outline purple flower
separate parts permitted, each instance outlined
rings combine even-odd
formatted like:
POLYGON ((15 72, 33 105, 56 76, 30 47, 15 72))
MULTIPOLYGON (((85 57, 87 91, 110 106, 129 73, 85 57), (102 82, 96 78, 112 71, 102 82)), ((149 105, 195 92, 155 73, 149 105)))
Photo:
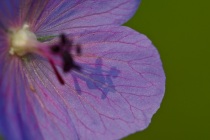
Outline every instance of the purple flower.
POLYGON ((0 133, 5 139, 18 140, 40 140, 44 139, 57 140, 65 139, 68 140, 103 140, 119 139, 132 133, 145 129, 149 124, 153 115, 159 107, 164 95, 165 81, 165 77, 160 58, 158 52, 147 37, 127 27, 120 26, 131 18, 139 6, 140 0, 43 0, 1 0, 0 3, 0 133))

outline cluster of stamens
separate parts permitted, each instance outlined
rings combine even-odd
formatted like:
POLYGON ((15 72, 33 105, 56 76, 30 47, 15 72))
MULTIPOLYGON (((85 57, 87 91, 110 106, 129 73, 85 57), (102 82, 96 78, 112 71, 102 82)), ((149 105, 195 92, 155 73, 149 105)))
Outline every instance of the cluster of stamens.
POLYGON ((60 55, 62 59, 63 63, 63 70, 64 72, 68 72, 73 69, 79 71, 81 69, 80 66, 78 66, 75 62, 71 53, 70 52, 72 51, 73 47, 76 47, 76 53, 77 55, 81 55, 81 49, 80 45, 76 44, 78 45, 73 45, 73 43, 70 39, 69 41, 64 34, 61 34, 60 37, 60 43, 56 45, 53 45, 51 48, 51 52, 54 54, 60 55))
POLYGON ((75 70, 80 71, 81 67, 75 63, 74 59, 74 55, 81 55, 81 46, 77 44, 76 44, 71 40, 70 40, 63 34, 60 35, 60 42, 52 46, 47 45, 46 43, 40 42, 37 40, 36 35, 32 32, 31 32, 28 24, 24 24, 22 28, 18 29, 10 29, 8 33, 10 46, 9 50, 9 54, 11 55, 15 55, 21 58, 22 58, 27 55, 25 54, 34 53, 40 55, 46 58, 47 58, 53 69, 58 79, 61 84, 65 84, 63 79, 56 68, 55 61, 54 57, 58 56, 59 60, 59 64, 61 64, 64 73, 66 72, 70 72, 71 70, 75 70), (72 53, 72 50, 75 50, 75 53, 72 53))
MULTIPOLYGON (((75 70, 80 71, 81 69, 81 67, 75 63, 72 53, 71 52, 74 48, 77 55, 81 55, 81 46, 77 44, 75 45, 74 45, 72 40, 68 40, 64 34, 61 34, 60 36, 60 40, 59 44, 54 45, 50 48, 52 53, 61 57, 63 64, 62 66, 63 72, 68 72, 72 70, 75 70)), ((49 60, 49 61, 53 68, 58 79, 61 84, 64 84, 64 81, 58 72, 55 66, 52 61, 49 60)))

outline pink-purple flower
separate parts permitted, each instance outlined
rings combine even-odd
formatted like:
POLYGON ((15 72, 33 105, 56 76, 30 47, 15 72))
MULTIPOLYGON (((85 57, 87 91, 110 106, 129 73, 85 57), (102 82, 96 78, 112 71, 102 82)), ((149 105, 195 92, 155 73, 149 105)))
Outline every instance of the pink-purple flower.
POLYGON ((131 18, 137 9, 141 0, 28 0, 1 0, 0 3, 0 135, 9 140, 84 140, 110 140, 119 139, 136 132, 145 129, 149 124, 153 115, 159 107, 164 96, 165 84, 165 77, 160 58, 158 52, 149 39, 145 36, 129 28, 121 25, 131 18))

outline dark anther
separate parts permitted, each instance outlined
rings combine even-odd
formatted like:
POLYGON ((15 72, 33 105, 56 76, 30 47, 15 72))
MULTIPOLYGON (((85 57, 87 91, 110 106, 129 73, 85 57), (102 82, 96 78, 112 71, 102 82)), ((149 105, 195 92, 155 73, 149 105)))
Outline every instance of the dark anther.
MULTIPOLYGON (((54 54, 61 57, 63 64, 62 69, 63 67, 63 72, 68 72, 72 70, 73 69, 79 71, 81 70, 81 67, 75 63, 73 56, 72 52, 71 54, 72 48, 73 46, 75 50, 75 52, 77 55, 81 55, 82 49, 81 51, 81 46, 77 44, 75 46, 72 40, 68 40, 68 38, 63 34, 61 34, 60 37, 60 43, 59 43, 56 45, 51 46, 50 51, 54 54)), ((54 71, 56 76, 57 76, 59 82, 63 85, 65 84, 64 80, 63 79, 56 68, 55 64, 54 63, 50 58, 49 61, 54 71)))
POLYGON ((64 72, 68 72, 72 69, 78 70, 79 71, 81 69, 79 65, 78 67, 77 63, 76 65, 72 57, 69 53, 65 51, 65 52, 62 53, 63 65, 63 70, 64 72))
POLYGON ((55 54, 60 52, 61 49, 60 46, 56 45, 52 46, 51 49, 52 53, 56 53, 55 54))
POLYGON ((81 67, 76 64, 75 63, 71 55, 72 54, 70 54, 67 52, 63 52, 62 56, 63 62, 63 70, 64 72, 68 72, 72 69, 74 69, 78 71, 82 70, 81 69, 81 67))
POLYGON ((62 53, 63 65, 63 71, 66 72, 70 71, 73 67, 72 68, 74 61, 73 63, 73 58, 72 57, 69 53, 65 51, 65 52, 62 53))
POLYGON ((63 70, 64 72, 68 72, 73 69, 79 71, 81 70, 81 67, 75 63, 74 58, 73 60, 73 55, 71 54, 72 48, 73 47, 75 47, 75 51, 77 55, 81 55, 82 49, 81 51, 81 46, 77 44, 75 45, 73 45, 73 41, 68 39, 65 34, 61 34, 60 37, 60 43, 51 47, 51 51, 52 53, 60 55, 63 62, 63 70))
POLYGON ((67 41, 66 36, 63 34, 60 35, 61 43, 62 45, 66 45, 67 41))
POLYGON ((76 46, 76 51, 77 55, 81 55, 81 46, 79 45, 76 46))
POLYGON ((81 67, 78 65, 74 63, 73 68, 74 69, 78 71, 81 71, 81 67))
POLYGON ((65 34, 61 34, 60 37, 61 45, 65 47, 69 47, 67 48, 72 47, 72 41, 70 39, 69 41, 65 34))
POLYGON ((64 48, 62 49, 70 50, 73 45, 73 44, 72 40, 68 40, 68 39, 65 34, 61 34, 60 37, 60 45, 64 48))

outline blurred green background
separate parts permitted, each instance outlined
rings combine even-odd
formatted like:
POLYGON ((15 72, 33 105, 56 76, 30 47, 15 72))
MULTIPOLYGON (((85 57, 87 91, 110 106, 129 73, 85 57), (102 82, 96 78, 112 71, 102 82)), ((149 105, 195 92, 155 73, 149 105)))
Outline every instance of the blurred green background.
POLYGON ((210 140, 210 63, 210 0, 205 0, 143 0, 140 7, 136 14, 126 25, 148 36, 153 42, 158 49, 160 53, 165 71, 167 80, 166 83, 166 92, 161 107, 154 116, 150 125, 146 130, 129 136, 122 140, 210 140))

